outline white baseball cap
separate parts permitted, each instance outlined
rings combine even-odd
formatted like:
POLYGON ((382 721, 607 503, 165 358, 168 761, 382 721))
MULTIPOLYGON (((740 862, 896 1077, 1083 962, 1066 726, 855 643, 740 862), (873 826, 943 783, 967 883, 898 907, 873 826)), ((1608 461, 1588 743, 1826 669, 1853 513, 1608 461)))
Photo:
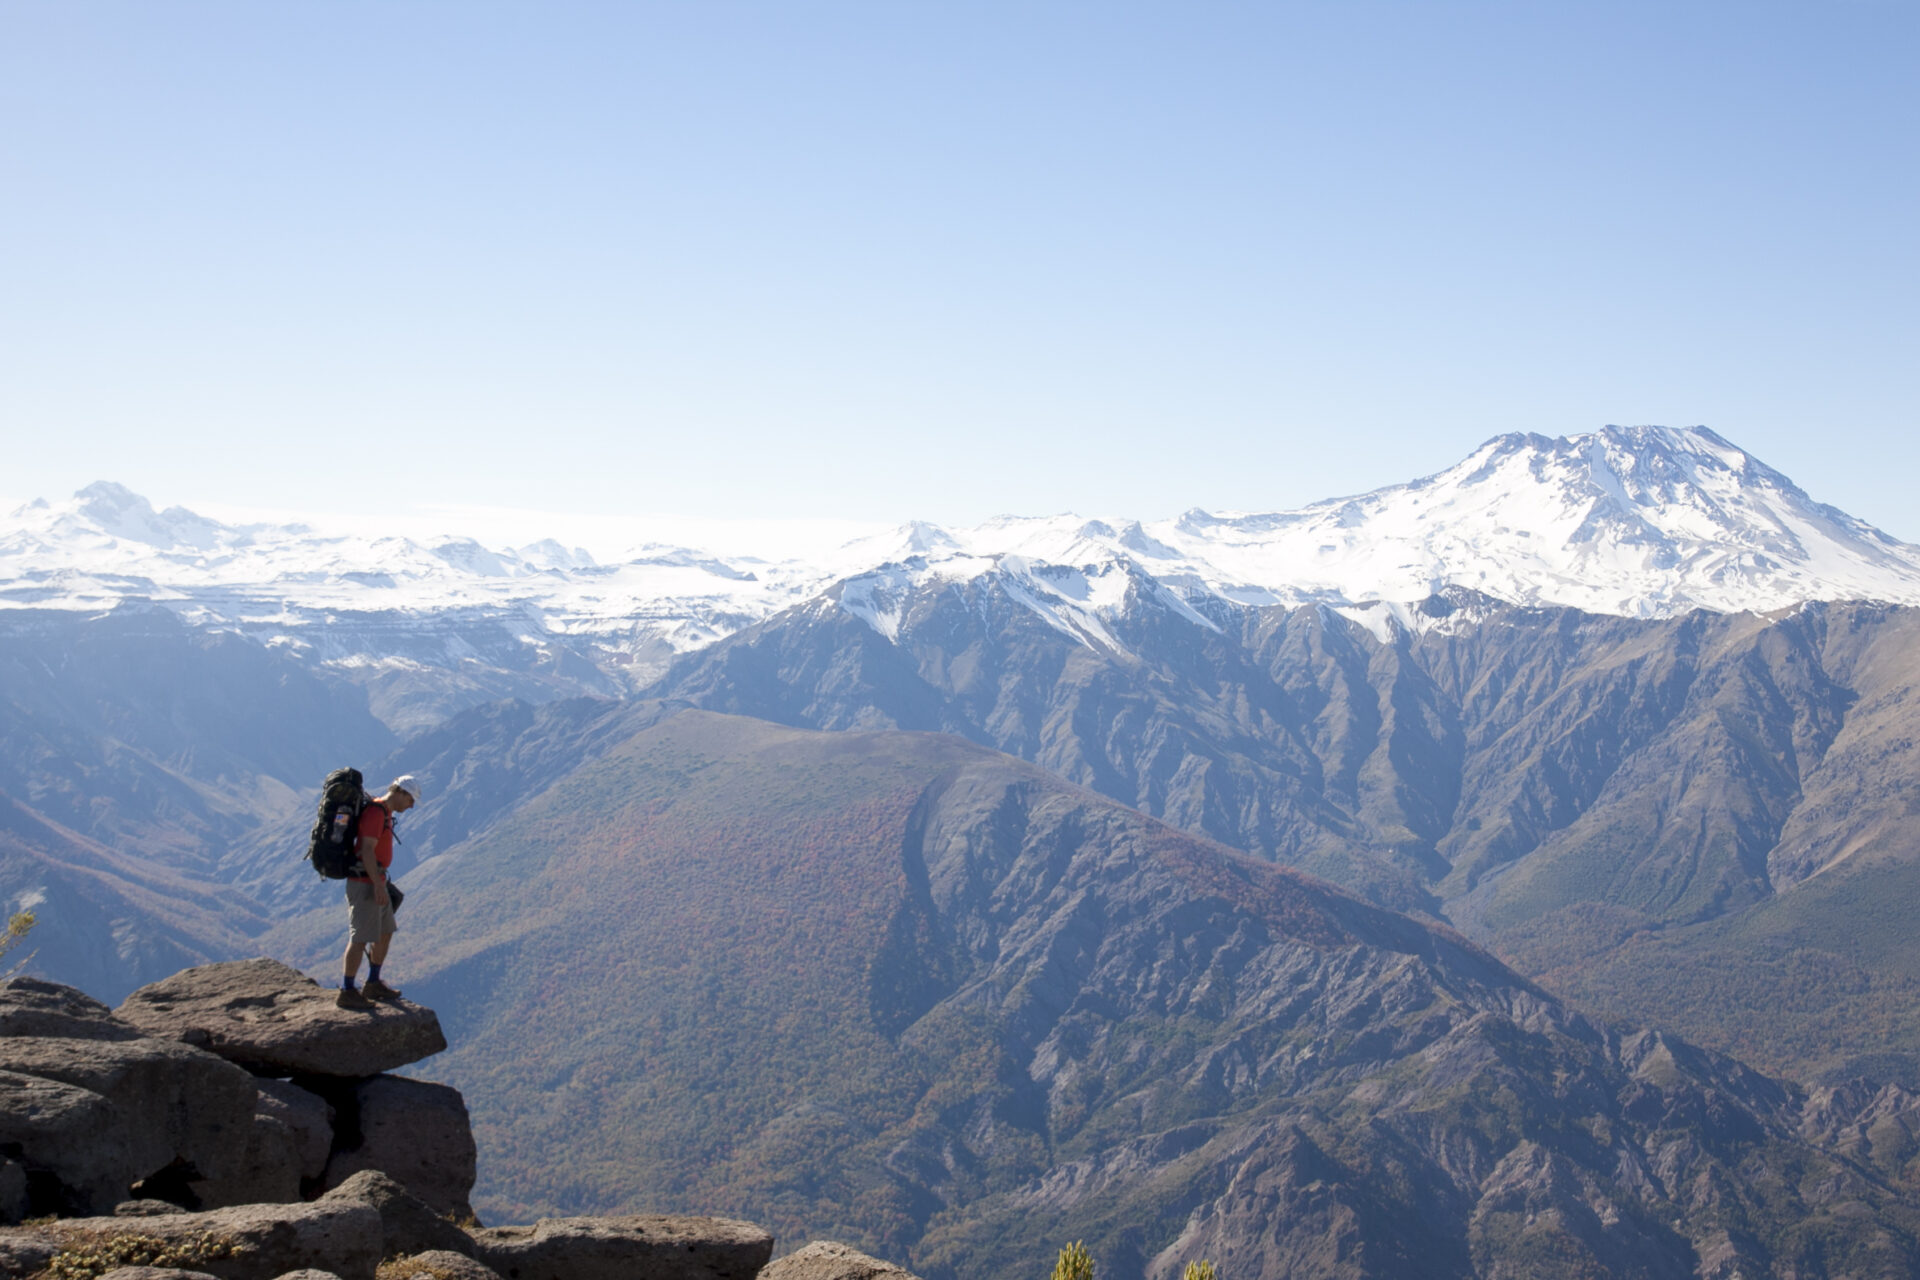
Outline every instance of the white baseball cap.
POLYGON ((417 805, 421 799, 421 786, 416 776, 411 774, 403 774, 392 781, 391 787, 405 791, 417 805))

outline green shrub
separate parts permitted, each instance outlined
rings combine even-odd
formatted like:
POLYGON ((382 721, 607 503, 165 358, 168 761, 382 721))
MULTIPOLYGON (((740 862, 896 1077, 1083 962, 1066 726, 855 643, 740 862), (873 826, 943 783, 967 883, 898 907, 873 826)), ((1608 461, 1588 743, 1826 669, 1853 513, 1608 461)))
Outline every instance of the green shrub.
POLYGON ((1091 1256, 1082 1243, 1077 1241, 1063 1247, 1053 1271, 1051 1280, 1094 1280, 1094 1266, 1091 1256))

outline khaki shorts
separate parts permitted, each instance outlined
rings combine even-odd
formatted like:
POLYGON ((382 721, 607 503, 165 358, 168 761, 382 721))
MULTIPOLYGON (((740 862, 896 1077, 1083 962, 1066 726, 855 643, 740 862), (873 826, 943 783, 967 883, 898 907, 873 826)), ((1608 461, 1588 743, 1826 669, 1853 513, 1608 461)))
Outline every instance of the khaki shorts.
POLYGON ((383 906, 375 902, 373 885, 370 881, 349 879, 346 883, 346 899, 349 906, 350 924, 350 945, 372 945, 397 931, 395 915, 390 905, 383 906))

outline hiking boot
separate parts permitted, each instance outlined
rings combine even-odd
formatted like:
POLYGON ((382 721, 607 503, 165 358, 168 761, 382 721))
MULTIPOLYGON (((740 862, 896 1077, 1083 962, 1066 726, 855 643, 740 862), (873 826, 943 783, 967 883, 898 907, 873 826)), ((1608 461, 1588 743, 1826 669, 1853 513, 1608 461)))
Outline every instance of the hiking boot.
POLYGON ((388 985, 379 979, 369 979, 363 984, 361 989, 366 997, 376 1000, 396 1000, 400 998, 401 991, 388 985))
POLYGON ((367 996, 360 991, 346 988, 341 988, 337 993, 335 1002, 337 1007, 344 1009, 361 1010, 369 1010, 373 1008, 373 1003, 367 996))

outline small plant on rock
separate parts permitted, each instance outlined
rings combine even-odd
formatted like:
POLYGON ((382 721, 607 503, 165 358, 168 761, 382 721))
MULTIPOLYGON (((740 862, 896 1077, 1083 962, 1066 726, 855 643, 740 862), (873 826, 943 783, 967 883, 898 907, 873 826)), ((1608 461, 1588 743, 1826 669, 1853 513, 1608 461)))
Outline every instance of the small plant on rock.
POLYGON ((204 1262, 234 1256, 233 1243, 206 1232, 196 1236, 175 1240, 139 1235, 118 1236, 70 1245, 50 1260, 43 1274, 50 1280, 91 1280, 119 1267, 143 1266, 196 1270, 204 1262))
MULTIPOLYGON (((34 912, 23 910, 12 914, 8 921, 4 932, 0 934, 0 957, 7 955, 21 945, 37 922, 34 912)), ((29 953, 0 973, 0 978, 15 977, 32 959, 34 953, 29 953)))
POLYGON ((1061 1251, 1050 1280, 1094 1280, 1094 1265, 1090 1254, 1081 1242, 1076 1241, 1064 1247, 1061 1251))
POLYGON ((1213 1263, 1208 1260, 1187 1263, 1182 1274, 1182 1280, 1219 1280, 1218 1273, 1213 1263))

